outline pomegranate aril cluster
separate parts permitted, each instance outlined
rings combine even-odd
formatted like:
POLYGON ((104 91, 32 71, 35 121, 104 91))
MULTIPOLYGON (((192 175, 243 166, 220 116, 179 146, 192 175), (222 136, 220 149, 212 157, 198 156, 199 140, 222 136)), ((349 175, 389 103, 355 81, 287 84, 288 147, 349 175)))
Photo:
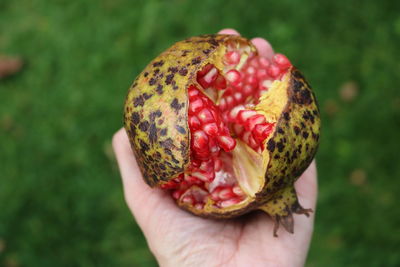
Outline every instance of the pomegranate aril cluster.
POLYGON ((188 121, 191 137, 191 163, 184 173, 162 185, 162 189, 169 189, 174 199, 193 206, 198 209, 203 209, 208 198, 212 199, 214 207, 223 208, 239 203, 245 199, 245 195, 235 179, 229 182, 220 182, 216 176, 227 174, 227 166, 221 159, 221 153, 231 152, 236 147, 236 142, 232 135, 240 139, 257 152, 261 153, 264 148, 263 142, 273 130, 274 124, 266 121, 265 117, 254 110, 255 105, 262 94, 267 91, 275 80, 280 80, 290 67, 292 63, 283 55, 277 54, 271 59, 250 54, 243 66, 239 67, 242 63, 242 51, 231 47, 224 57, 225 68, 223 74, 212 64, 205 65, 197 74, 197 82, 207 94, 214 92, 219 100, 217 106, 193 84, 188 89, 189 102, 188 121))
POLYGON ((212 192, 210 192, 211 199, 214 200, 215 206, 221 208, 225 208, 230 206, 241 202, 245 197, 244 193, 241 188, 237 185, 233 186, 219 186, 215 188, 212 192))
MULTIPOLYGON (((280 80, 291 66, 291 64, 287 57, 281 54, 275 54, 271 60, 265 57, 251 55, 244 66, 239 71, 235 68, 240 62, 241 55, 239 51, 234 50, 226 53, 225 56, 225 63, 228 69, 225 75, 228 85, 218 105, 222 112, 230 110, 236 106, 245 103, 252 102, 256 102, 259 97, 271 86, 274 80, 280 80)), ((222 115, 226 117, 226 112, 222 115)))
POLYGON ((229 117, 229 121, 233 122, 233 130, 237 137, 243 141, 254 150, 260 154, 264 148, 263 142, 267 138, 274 128, 274 124, 266 121, 264 115, 257 113, 255 110, 247 109, 243 106, 238 106, 230 112, 229 117))
POLYGON ((236 142, 230 135, 229 129, 221 118, 220 112, 213 102, 196 88, 194 85, 189 88, 189 126, 191 133, 191 144, 193 156, 196 159, 203 161, 207 160, 211 157, 215 157, 219 156, 220 147, 227 152, 229 152, 233 150, 236 144, 236 142))

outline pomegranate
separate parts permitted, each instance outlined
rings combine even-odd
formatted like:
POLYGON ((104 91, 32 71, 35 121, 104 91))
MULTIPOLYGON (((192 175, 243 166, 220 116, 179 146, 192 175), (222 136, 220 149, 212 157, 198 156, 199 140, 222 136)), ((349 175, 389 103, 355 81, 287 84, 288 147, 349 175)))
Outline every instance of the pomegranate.
POLYGON ((293 234, 293 213, 307 214, 312 210, 301 208, 293 184, 310 164, 318 148, 320 125, 319 111, 314 94, 302 75, 283 54, 275 54, 271 59, 259 56, 255 47, 246 38, 230 35, 205 35, 178 42, 151 62, 136 79, 130 89, 125 103, 124 122, 132 147, 145 181, 152 187, 159 187, 169 192, 179 206, 199 216, 215 218, 231 218, 259 208, 275 219, 274 236, 280 225, 293 234))

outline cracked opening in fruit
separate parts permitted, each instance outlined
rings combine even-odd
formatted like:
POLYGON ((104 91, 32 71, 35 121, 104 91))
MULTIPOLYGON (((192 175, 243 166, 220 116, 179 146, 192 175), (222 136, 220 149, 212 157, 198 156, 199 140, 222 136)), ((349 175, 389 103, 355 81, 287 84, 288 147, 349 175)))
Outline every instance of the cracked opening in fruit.
POLYGON ((264 153, 269 138, 275 130, 275 124, 282 107, 277 107, 284 100, 276 102, 276 98, 281 98, 285 92, 283 88, 288 79, 289 75, 285 75, 291 67, 290 61, 283 54, 276 54, 271 59, 259 56, 247 47, 243 47, 239 44, 229 44, 225 52, 220 69, 212 64, 206 64, 197 74, 197 84, 190 85, 188 89, 189 102, 188 121, 191 134, 191 161, 186 171, 168 182, 161 185, 163 189, 170 190, 173 198, 184 204, 199 210, 217 211, 223 209, 236 209, 249 203, 261 189, 265 182, 265 170, 269 161, 268 153, 264 153))

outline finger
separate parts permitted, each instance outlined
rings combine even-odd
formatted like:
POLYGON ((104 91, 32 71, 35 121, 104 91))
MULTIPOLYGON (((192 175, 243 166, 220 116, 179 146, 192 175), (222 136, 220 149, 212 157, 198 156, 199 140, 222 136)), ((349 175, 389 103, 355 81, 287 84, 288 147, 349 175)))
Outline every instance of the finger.
POLYGON ((136 220, 143 230, 146 231, 146 227, 149 223, 149 221, 152 217, 151 214, 155 212, 160 208, 169 209, 171 208, 171 199, 163 192, 159 190, 150 188, 143 180, 141 172, 131 149, 127 135, 124 129, 120 129, 113 137, 113 145, 123 182, 124 194, 126 201, 136 220))
POLYGON ((232 35, 236 35, 240 36, 240 35, 236 30, 229 28, 225 29, 224 29, 218 32, 218 34, 225 34, 232 35))
POLYGON ((315 209, 317 197, 317 187, 318 189, 317 180, 317 172, 315 160, 313 160, 309 167, 306 170, 300 177, 295 184, 295 186, 298 196, 300 204, 305 208, 310 208, 315 209))
POLYGON ((260 55, 268 58, 272 58, 274 54, 273 48, 269 42, 262 38, 257 38, 259 37, 251 39, 251 41, 256 47, 260 55))

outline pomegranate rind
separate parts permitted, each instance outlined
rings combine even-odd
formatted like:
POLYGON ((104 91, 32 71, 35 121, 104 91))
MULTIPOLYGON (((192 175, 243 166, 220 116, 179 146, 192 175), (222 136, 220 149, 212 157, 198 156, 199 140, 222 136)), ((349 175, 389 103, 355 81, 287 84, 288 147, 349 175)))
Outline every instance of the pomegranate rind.
POLYGON ((226 50, 227 42, 234 42, 243 44, 255 50, 248 40, 238 36, 226 35, 202 35, 204 36, 193 37, 175 44, 156 58, 140 73, 131 86, 125 101, 124 114, 124 125, 136 158, 146 183, 153 187, 166 182, 183 173, 190 161, 190 136, 188 124, 188 102, 187 87, 192 84, 198 85, 196 79, 196 75, 206 64, 211 63, 218 68, 223 68, 223 56, 226 50))
POLYGON ((320 114, 317 102, 314 94, 310 86, 298 69, 293 67, 290 71, 290 77, 286 86, 287 98, 287 102, 278 120, 272 137, 266 140, 265 146, 270 158, 266 172, 264 187, 256 197, 264 198, 265 195, 270 195, 292 185, 311 163, 316 153, 319 144, 320 122, 320 114))

